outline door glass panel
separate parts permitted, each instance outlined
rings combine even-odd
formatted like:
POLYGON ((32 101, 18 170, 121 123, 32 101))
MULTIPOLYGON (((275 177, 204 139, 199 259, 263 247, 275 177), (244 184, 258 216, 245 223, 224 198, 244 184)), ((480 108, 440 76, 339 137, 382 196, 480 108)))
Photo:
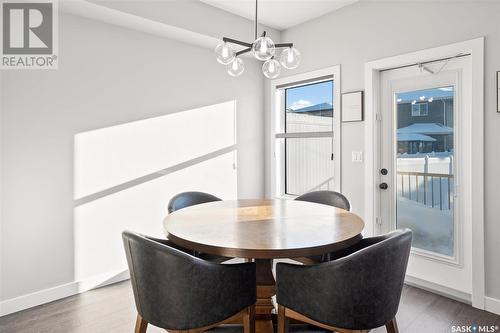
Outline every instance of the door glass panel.
POLYGON ((397 197, 396 222, 398 228, 410 228, 413 232, 413 247, 447 256, 454 257, 455 232, 453 215, 454 203, 454 86, 436 88, 399 93, 395 93, 396 117, 397 121, 396 144, 397 173, 396 177, 397 197))

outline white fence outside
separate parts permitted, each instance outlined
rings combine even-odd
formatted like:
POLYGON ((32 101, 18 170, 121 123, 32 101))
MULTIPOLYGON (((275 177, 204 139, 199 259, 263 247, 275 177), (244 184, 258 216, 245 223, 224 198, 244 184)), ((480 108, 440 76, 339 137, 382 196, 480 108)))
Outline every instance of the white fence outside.
MULTIPOLYGON (((286 138, 286 193, 299 195, 314 190, 323 190, 333 189, 334 163, 331 157, 333 150, 333 141, 332 137, 317 137, 313 138, 286 138)), ((331 132, 333 127, 332 117, 326 117, 300 113, 289 112, 286 114, 287 120, 287 133, 320 132, 331 132)))

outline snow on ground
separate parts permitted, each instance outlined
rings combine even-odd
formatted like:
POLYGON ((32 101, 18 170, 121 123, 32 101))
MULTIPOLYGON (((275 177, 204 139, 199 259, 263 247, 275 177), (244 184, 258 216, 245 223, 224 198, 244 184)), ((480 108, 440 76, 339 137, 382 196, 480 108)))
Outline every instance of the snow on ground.
POLYGON ((404 198, 398 196, 397 205, 397 228, 410 228, 413 232, 413 246, 422 249, 439 253, 444 255, 453 256, 454 240, 454 233, 453 212, 450 210, 439 210, 439 208, 432 208, 408 199, 404 198))

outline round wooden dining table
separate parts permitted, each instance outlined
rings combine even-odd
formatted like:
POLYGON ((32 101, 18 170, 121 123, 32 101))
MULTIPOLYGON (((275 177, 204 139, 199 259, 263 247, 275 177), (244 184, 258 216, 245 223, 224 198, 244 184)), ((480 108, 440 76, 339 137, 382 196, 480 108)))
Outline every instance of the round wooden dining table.
POLYGON ((326 205, 308 202, 284 199, 269 200, 265 199, 246 199, 240 200, 219 201, 201 204, 185 208, 168 215, 164 220, 164 232, 171 241, 180 246, 202 253, 237 258, 244 258, 248 261, 256 261, 257 285, 256 319, 255 328, 258 333, 273 333, 272 318, 275 311, 272 299, 276 291, 275 282, 272 271, 273 259, 286 258, 295 259, 304 263, 314 263, 313 257, 352 246, 362 238, 361 233, 365 224, 359 216, 345 210, 326 205))

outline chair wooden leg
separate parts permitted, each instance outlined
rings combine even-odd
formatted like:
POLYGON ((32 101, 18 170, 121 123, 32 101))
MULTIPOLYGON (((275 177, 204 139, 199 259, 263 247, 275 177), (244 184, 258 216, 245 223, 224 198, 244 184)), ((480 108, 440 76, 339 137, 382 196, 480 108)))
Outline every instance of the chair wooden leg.
POLYGON ((399 333, 398 326, 396 320, 396 318, 394 318, 388 322, 385 326, 388 333, 399 333))
POLYGON ((278 304, 278 318, 277 316, 278 324, 278 333, 288 333, 288 319, 285 314, 285 307, 281 305, 278 304))
POLYGON ((135 329, 134 333, 146 333, 148 322, 142 318, 138 313, 137 316, 135 328, 135 329))
POLYGON ((251 305, 253 306, 248 307, 246 312, 243 316, 244 333, 255 333, 255 305, 251 305))

